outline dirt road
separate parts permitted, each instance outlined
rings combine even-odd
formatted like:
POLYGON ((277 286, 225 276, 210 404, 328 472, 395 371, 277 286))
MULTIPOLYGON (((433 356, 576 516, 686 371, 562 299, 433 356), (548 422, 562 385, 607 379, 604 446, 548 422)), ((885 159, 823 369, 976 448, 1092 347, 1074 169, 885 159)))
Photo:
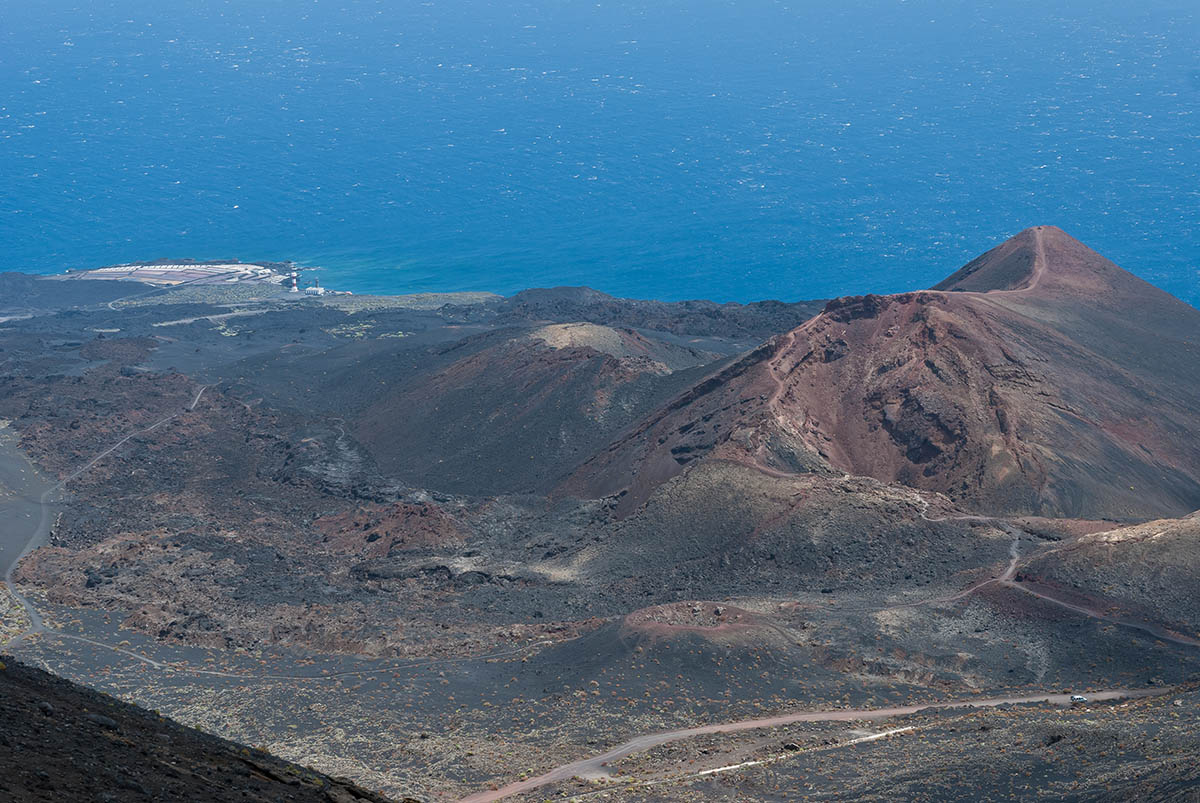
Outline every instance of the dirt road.
POLYGON ((1116 615, 1102 610, 1065 600, 1053 594, 1051 589, 1039 586, 1033 583, 1011 580, 1001 582, 1007 587, 1017 589, 1037 598, 1052 604, 1083 615, 1145 632, 1161 640, 1189 647, 1200 647, 1200 639, 1177 632, 1158 624, 1125 616, 1116 615))
MULTIPOLYGON (((876 709, 842 709, 798 713, 690 728, 636 737, 604 753, 564 765, 540 776, 508 785, 496 790, 488 790, 461 799, 458 803, 488 803, 578 776, 595 775, 602 772, 606 763, 665 744, 701 735, 728 733, 807 722, 878 720, 930 710, 966 707, 983 708, 1014 704, 1043 703, 1070 705, 1070 694, 1045 694, 1041 695, 975 699, 876 709)), ((1167 693, 1162 689, 1133 690, 1116 689, 1089 693, 1088 699, 1098 701, 1155 696, 1167 693)))

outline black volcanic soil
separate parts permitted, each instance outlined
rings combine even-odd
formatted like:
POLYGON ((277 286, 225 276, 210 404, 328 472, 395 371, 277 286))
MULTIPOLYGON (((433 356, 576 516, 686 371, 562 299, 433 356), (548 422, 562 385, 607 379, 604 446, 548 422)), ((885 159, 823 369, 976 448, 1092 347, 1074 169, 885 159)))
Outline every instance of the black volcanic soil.
MULTIPOLYGON (((0 323, 0 416, 43 471, 68 481, 49 545, 24 560, 16 579, 50 624, 15 647, 19 655, 220 733, 403 794, 443 801, 595 752, 598 747, 653 731, 782 711, 962 698, 989 690, 1134 687, 1187 682, 1200 672, 1200 650, 1159 637, 1163 627, 1193 627, 1193 522, 1173 519, 1127 530, 1099 519, 1181 515, 1196 503, 1196 314, 1054 231, 1028 232, 969 266, 938 291, 836 300, 808 322, 805 305, 629 302, 579 290, 540 291, 508 299, 417 300, 250 298, 192 288, 110 308, 103 304, 0 323)), ((787 792, 845 779, 852 764, 820 762, 796 777, 771 778, 787 792)), ((878 797, 890 782, 919 796, 921 780, 879 763, 878 782, 851 777, 842 786, 878 797)), ((958 743, 946 741, 946 777, 965 784, 974 763, 954 763, 958 743)), ((1080 780, 1134 790, 1110 764, 1080 780)), ((25 627, 16 605, 3 604, 5 633, 25 627)), ((1071 791, 1037 765, 1017 762, 1056 791, 1071 791)), ((1097 765, 1108 744, 1082 740, 1080 754, 1097 765)), ((1133 708, 1137 728, 1159 722, 1161 711, 1133 708)), ((767 788, 734 785, 720 793, 742 800, 767 788)), ((712 780, 662 792, 683 800, 712 780)))
POLYGON ((74 306, 93 306, 154 289, 148 285, 135 282, 115 282, 99 280, 77 280, 68 282, 45 279, 15 272, 0 272, 0 315, 7 315, 65 309, 74 306))
MULTIPOLYGON (((687 369, 711 362, 717 355, 652 340, 633 331, 578 325, 569 331, 554 327, 489 334, 451 346, 440 356, 451 361, 434 371, 422 372, 401 383, 389 381, 351 421, 355 438, 367 445, 382 468, 409 482, 458 493, 485 494, 547 491, 569 470, 592 454, 622 428, 687 384, 694 374, 687 369)), ((358 377, 343 377, 342 382, 361 383, 358 377)))
POLYGON ((672 336, 579 323, 480 330, 476 327, 439 327, 410 320, 395 338, 397 322, 376 325, 365 320, 326 329, 358 334, 329 349, 290 347, 224 367, 219 373, 240 397, 303 411, 318 410, 338 418, 383 470, 410 485, 463 494, 544 492, 624 427, 700 376, 704 367, 734 347, 709 338, 693 345, 672 336))
POLYGON ((1200 638, 1200 597, 1194 581, 1200 573, 1200 514, 1175 520, 1159 520, 1084 536, 1060 547, 1022 566, 1022 579, 1049 585, 1074 595, 1101 609, 1115 608, 1129 615, 1172 626, 1184 634, 1200 638))
POLYGON ((813 474, 779 478, 738 463, 714 460, 701 462, 658 488, 646 503, 614 525, 604 541, 555 558, 550 562, 575 566, 613 588, 648 602, 701 597, 718 588, 723 594, 826 592, 866 587, 880 591, 896 588, 919 588, 981 565, 1004 562, 1011 540, 1002 530, 971 521, 927 522, 920 517, 921 504, 911 493, 862 478, 844 479, 813 474))
POLYGON ((25 803, 111 803, 140 800, 200 800, 222 803, 289 800, 325 803, 386 802, 386 798, 341 779, 336 779, 263 753, 180 725, 171 720, 21 664, 5 655, 0 665, 0 793, 0 799, 25 803))
MULTIPOLYGON (((1065 708, 1041 705, 1008 706, 997 710, 924 713, 860 725, 798 725, 740 734, 697 738, 625 759, 614 768, 611 782, 593 785, 565 784, 562 791, 581 792, 611 785, 610 796, 623 801, 789 801, 793 800, 868 801, 914 800, 931 801, 1051 799, 1077 801, 1194 801, 1200 798, 1200 753, 1192 729, 1200 697, 1194 689, 1179 694, 1120 703, 1105 703, 1065 708), (863 735, 898 730, 887 738, 855 744, 863 735)), ((533 801, 553 796, 555 789, 542 789, 541 793, 515 798, 533 801)))

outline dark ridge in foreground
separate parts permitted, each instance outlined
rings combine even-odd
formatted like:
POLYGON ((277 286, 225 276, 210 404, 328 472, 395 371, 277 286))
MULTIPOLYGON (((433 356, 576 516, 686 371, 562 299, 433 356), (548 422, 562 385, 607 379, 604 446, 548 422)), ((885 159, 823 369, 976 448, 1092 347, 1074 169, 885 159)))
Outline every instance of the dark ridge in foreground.
POLYGON ((29 802, 44 801, 57 803, 153 800, 232 802, 289 800, 318 803, 387 803, 387 799, 344 780, 335 779, 264 753, 215 737, 16 662, 6 655, 0 665, 0 800, 29 802))

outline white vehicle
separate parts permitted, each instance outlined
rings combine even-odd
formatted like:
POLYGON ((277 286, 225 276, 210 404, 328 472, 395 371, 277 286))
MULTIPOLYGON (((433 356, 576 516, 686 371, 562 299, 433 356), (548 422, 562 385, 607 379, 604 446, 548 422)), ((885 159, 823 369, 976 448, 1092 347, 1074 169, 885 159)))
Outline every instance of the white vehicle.
POLYGON ((1070 700, 1070 704, 1081 704, 1089 702, 1085 696, 1076 694, 1077 695, 1071 695, 1070 700))

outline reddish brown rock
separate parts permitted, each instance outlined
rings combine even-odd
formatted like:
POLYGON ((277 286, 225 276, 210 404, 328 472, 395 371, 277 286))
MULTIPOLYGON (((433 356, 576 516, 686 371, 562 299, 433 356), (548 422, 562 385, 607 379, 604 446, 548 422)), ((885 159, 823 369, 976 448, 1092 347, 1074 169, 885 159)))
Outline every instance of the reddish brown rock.
POLYGON ((447 548, 459 546, 465 542, 465 536, 453 518, 436 504, 427 502, 416 503, 400 502, 389 505, 370 504, 361 508, 321 517, 314 522, 315 528, 324 534, 325 543, 339 552, 348 552, 368 557, 383 557, 394 551, 447 548))
POLYGON ((626 491, 625 509, 648 498, 649 491, 697 459, 715 456, 753 464, 767 471, 839 471, 941 492, 980 509, 1009 514, 1127 518, 1184 514, 1200 504, 1200 312, 1136 278, 1055 228, 1030 229, 976 260, 931 291, 838 299, 812 320, 726 366, 652 414, 587 463, 560 488, 565 493, 591 497, 626 491))

